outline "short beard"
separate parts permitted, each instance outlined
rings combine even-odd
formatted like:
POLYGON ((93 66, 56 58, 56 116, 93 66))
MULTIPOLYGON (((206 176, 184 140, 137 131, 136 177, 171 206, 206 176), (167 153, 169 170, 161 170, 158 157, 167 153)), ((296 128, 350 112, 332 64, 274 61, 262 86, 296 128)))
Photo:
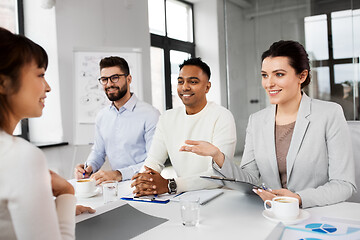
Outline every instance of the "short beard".
POLYGON ((109 95, 106 90, 105 92, 107 96, 110 101, 117 101, 124 97, 126 95, 128 87, 127 88, 127 84, 125 84, 123 88, 115 87, 111 87, 113 88, 117 88, 119 91, 115 94, 111 94, 109 95))

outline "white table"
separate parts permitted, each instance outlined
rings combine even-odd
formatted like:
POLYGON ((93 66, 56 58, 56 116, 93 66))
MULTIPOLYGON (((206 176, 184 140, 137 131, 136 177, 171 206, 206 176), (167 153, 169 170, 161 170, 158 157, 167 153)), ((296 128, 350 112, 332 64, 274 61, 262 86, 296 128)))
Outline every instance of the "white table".
MULTIPOLYGON (((224 189, 224 194, 201 207, 200 212, 200 224, 196 227, 186 227, 181 224, 180 208, 178 202, 171 202, 164 204, 149 203, 117 200, 119 201, 104 205, 102 195, 100 194, 94 197, 85 199, 78 199, 78 204, 90 206, 97 210, 96 215, 86 214, 77 216, 76 221, 78 222, 110 210, 127 203, 137 209, 147 214, 168 219, 168 221, 134 238, 135 239, 221 239, 232 236, 238 239, 265 239, 271 232, 277 224, 262 217, 263 206, 263 202, 258 196, 252 195, 245 195, 236 191, 224 189)), ((360 204, 356 203, 344 202, 335 205, 306 209, 311 215, 311 217, 329 217, 355 220, 360 222, 360 204)), ((118 191, 127 194, 130 190, 129 186, 130 182, 122 182, 118 191)))

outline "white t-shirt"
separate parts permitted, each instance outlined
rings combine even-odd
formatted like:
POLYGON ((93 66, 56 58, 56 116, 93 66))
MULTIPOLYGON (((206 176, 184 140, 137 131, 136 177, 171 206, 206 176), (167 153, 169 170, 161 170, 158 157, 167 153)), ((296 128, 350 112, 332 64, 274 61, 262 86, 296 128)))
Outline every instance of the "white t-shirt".
POLYGON ((180 147, 184 145, 186 140, 192 140, 207 141, 218 147, 222 153, 224 153, 227 158, 232 159, 234 154, 236 142, 236 129, 233 116, 229 110, 212 102, 208 102, 206 106, 198 113, 193 115, 187 115, 184 107, 169 110, 160 116, 150 150, 144 164, 160 173, 168 156, 177 175, 175 179, 177 186, 177 192, 189 191, 207 188, 213 188, 219 186, 208 180, 200 179, 199 175, 215 175, 212 165, 212 158, 209 156, 206 157, 197 155, 193 153, 179 151, 180 147))
POLYGON ((68 239, 75 239, 75 213, 76 199, 74 195, 68 194, 59 195, 54 202, 51 184, 51 178, 47 166, 46 160, 41 150, 21 138, 12 136, 0 130, 0 231, 0 239, 68 239))

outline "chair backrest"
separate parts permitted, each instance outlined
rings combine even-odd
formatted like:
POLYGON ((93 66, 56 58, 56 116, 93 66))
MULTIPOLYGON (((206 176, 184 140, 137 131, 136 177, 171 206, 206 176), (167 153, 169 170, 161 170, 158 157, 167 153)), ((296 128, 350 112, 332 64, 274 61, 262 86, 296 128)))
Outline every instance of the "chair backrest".
POLYGON ((354 157, 355 165, 355 178, 358 191, 349 199, 346 201, 360 203, 360 121, 348 121, 348 124, 351 135, 352 140, 354 157))

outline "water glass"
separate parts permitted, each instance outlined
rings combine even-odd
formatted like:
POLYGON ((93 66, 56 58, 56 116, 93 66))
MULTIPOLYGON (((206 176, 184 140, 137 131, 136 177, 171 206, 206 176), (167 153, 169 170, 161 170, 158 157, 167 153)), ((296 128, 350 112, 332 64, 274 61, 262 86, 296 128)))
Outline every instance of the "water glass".
POLYGON ((191 199, 193 200, 185 199, 180 199, 181 216, 182 220, 182 224, 185 226, 195 226, 199 223, 200 209, 200 205, 198 197, 197 199, 191 199))
POLYGON ((117 200, 117 196, 118 182, 116 181, 106 181, 102 183, 103 191, 104 204, 115 201, 117 200))

